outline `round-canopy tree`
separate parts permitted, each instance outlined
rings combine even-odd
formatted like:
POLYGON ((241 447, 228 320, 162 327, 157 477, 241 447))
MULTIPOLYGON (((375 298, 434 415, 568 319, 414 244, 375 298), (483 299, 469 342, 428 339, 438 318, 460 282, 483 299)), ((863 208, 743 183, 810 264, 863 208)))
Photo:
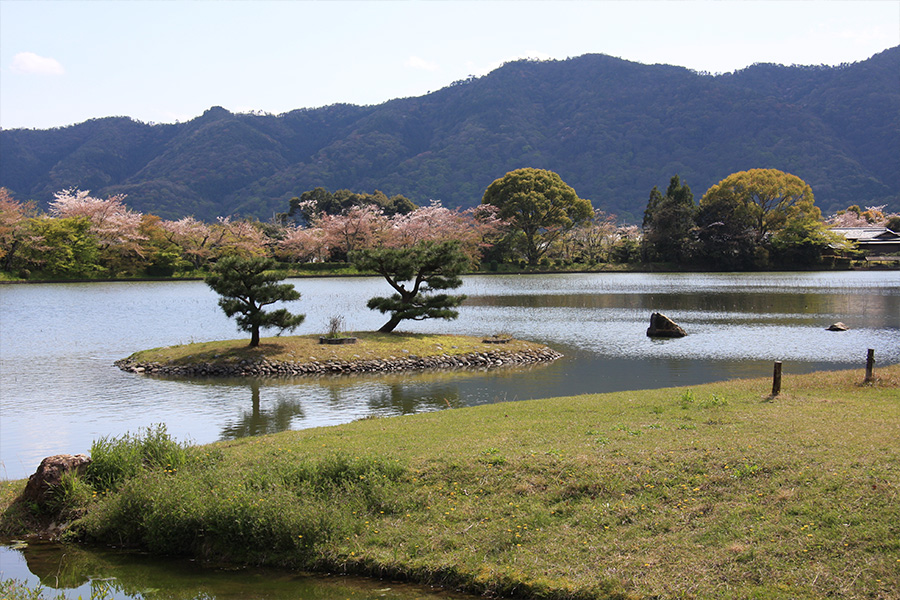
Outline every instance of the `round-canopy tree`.
POLYGON ((489 185, 484 194, 482 203, 498 207, 500 218, 509 222, 521 236, 520 245, 529 265, 536 265, 554 241, 567 231, 593 217, 593 211, 590 201, 579 198, 573 188, 566 184, 556 172, 532 168, 523 168, 512 171, 489 185))
POLYGON ((775 169, 753 169, 731 174, 706 192, 701 200, 697 221, 700 229, 700 239, 704 255, 719 267, 730 268, 767 267, 772 257, 783 262, 796 252, 790 247, 797 244, 816 247, 819 254, 827 247, 827 237, 822 233, 821 212, 814 204, 813 192, 808 184, 798 177, 775 169))
POLYGON ((252 258, 243 258, 232 256, 218 260, 205 280, 208 286, 222 296, 218 303, 228 317, 237 315, 236 320, 240 329, 251 333, 250 347, 258 347, 260 340, 260 328, 279 328, 281 332, 294 329, 303 322, 305 315, 294 315, 284 308, 266 312, 263 307, 282 301, 298 300, 300 296, 292 284, 277 283, 285 278, 272 270, 275 264, 272 259, 258 257, 252 258))
POLYGON ((744 213, 752 222, 757 243, 762 242, 769 234, 783 228, 790 220, 821 219, 821 212, 814 204, 813 192, 808 184, 798 177, 775 169, 753 169, 734 173, 711 187, 704 195, 700 202, 701 211, 717 209, 721 212, 721 208, 714 205, 723 204, 744 213))

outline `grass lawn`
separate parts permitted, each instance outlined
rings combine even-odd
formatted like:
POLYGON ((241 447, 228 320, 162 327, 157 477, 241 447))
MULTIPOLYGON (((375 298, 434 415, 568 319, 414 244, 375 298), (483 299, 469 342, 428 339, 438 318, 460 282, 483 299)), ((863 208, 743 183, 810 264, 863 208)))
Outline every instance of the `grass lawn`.
MULTIPOLYGON (((402 417, 367 419, 339 426, 289 432, 186 449, 184 461, 146 470, 109 489, 73 491, 72 516, 84 515, 71 529, 81 539, 138 545, 156 552, 186 552, 202 557, 401 577, 465 588, 472 592, 534 598, 897 599, 900 588, 900 366, 879 367, 877 384, 862 386, 862 370, 785 376, 781 396, 769 399, 770 379, 743 380, 683 388, 604 394, 495 404, 402 417)), ((21 482, 5 483, 4 503, 21 482)), ((13 510, 5 511, 8 528, 13 510)))
POLYGON ((244 360, 266 360, 280 362, 346 361, 395 358, 422 357, 445 354, 451 356, 498 350, 513 352, 544 348, 541 344, 518 340, 512 340, 504 345, 484 344, 482 337, 460 336, 436 334, 358 332, 341 335, 357 338, 357 343, 342 345, 319 344, 320 335, 286 336, 263 338, 257 348, 249 348, 247 339, 196 343, 139 351, 128 357, 138 362, 154 362, 163 364, 180 365, 204 362, 235 363, 244 360))

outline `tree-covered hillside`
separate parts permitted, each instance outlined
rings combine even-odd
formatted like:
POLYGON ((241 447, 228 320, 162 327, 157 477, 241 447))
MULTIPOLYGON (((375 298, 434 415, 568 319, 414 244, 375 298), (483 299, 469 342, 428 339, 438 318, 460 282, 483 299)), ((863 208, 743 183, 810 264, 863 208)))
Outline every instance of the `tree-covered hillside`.
POLYGON ((50 130, 8 130, 0 132, 0 183, 19 198, 45 205, 56 191, 72 187, 91 190, 94 195, 125 193, 130 207, 171 219, 192 214, 204 220, 235 213, 267 219, 288 209, 289 199, 318 186, 406 196, 421 205, 435 198, 452 208, 478 205, 488 184, 515 168, 532 167, 555 171, 596 208, 639 223, 651 188, 677 174, 699 193, 733 172, 754 168, 774 168, 797 175, 812 186, 818 204, 826 214, 849 205, 886 205, 895 212, 900 206, 900 46, 858 63, 836 67, 789 67, 761 64, 734 73, 714 76, 667 65, 644 65, 602 55, 588 55, 562 61, 516 61, 482 77, 459 82, 422 97, 400 99, 369 107, 343 105, 297 110, 282 115, 234 114, 216 106, 187 124, 152 125, 117 116, 50 130))

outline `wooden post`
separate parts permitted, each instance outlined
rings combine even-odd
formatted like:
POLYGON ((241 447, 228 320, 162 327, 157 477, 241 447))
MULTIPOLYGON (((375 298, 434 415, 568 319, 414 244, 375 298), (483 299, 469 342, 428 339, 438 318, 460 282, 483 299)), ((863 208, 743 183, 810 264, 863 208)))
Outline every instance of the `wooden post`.
POLYGON ((774 361, 774 367, 773 378, 772 397, 778 396, 781 390, 782 372, 782 361, 774 361))
POLYGON ((866 366, 865 383, 873 383, 875 379, 874 374, 874 366, 875 362, 874 355, 874 349, 868 349, 866 366))

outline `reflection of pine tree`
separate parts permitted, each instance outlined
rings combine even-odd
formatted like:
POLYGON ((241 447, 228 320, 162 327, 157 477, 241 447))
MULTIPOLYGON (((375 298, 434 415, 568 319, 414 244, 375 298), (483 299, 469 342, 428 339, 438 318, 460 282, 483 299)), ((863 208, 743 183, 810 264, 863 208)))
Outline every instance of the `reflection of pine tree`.
POLYGON ((265 411, 261 410, 260 391, 260 381, 254 380, 250 382, 251 402, 251 408, 249 412, 245 411, 237 421, 225 427, 222 431, 221 438, 226 440, 244 437, 271 434, 289 430, 294 419, 304 415, 302 407, 300 402, 292 399, 280 399, 271 410, 265 411))

